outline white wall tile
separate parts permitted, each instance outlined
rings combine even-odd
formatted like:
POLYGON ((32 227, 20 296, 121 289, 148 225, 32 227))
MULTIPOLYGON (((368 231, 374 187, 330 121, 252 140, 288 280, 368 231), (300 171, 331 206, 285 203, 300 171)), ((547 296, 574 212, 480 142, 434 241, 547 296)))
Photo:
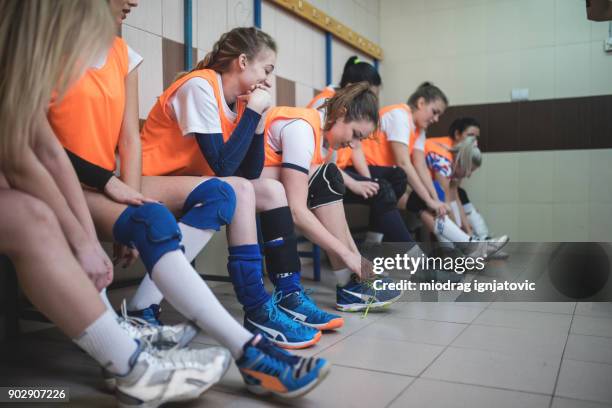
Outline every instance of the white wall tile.
POLYGON ((532 203, 552 203, 553 199, 553 170, 555 158, 555 152, 547 151, 539 151, 537 152, 524 152, 517 155, 519 171, 519 203, 523 204, 532 203))
MULTIPOLYGON (((419 19, 418 14, 424 13, 426 0, 413 0, 409 1, 403 0, 381 0, 380 5, 380 12, 381 22, 386 22, 391 17, 400 15, 401 16, 405 16, 407 22, 411 23, 414 21, 419 19)), ((384 24, 380 26, 384 28, 384 24)))
POLYGON ((485 54, 477 55, 458 56, 453 67, 455 69, 456 89, 456 94, 450 103, 458 105, 467 104, 477 104, 487 100, 487 84, 486 80, 487 74, 487 59, 485 54))
MULTIPOLYGON (((174 1, 162 1, 162 31, 163 37, 167 38, 180 43, 184 43, 184 8, 182 2, 174 1)), ((192 24, 192 29, 193 37, 196 38, 197 28, 192 24)), ((193 20, 197 22, 197 12, 193 12, 193 20)))
POLYGON ((552 230, 553 217, 552 210, 552 203, 547 204, 519 204, 519 233, 518 237, 521 242, 547 242, 552 241, 553 237, 552 230))
POLYGON ((591 24, 586 17, 586 11, 585 2, 574 0, 556 0, 555 9, 555 15, 556 23, 555 32, 556 44, 563 45, 585 42, 589 42, 591 33, 591 24))
POLYGON ((266 32, 270 35, 276 38, 276 25, 275 20, 276 8, 263 0, 262 5, 261 17, 262 21, 262 30, 266 32))
POLYGON ((223 33, 227 31, 227 5, 226 0, 197 0, 197 12, 198 25, 197 36, 194 40, 196 47, 207 50, 211 50, 214 44, 223 33))
POLYGON ((511 89, 521 87, 520 78, 520 53, 516 51, 491 54, 487 54, 486 81, 486 87, 487 91, 486 100, 489 102, 510 102, 511 89))
POLYGON ((310 101, 313 97, 314 92, 312 86, 304 85, 300 83, 296 83, 296 106, 301 107, 305 107, 310 101))
POLYGON ((295 42, 294 48, 297 52, 295 53, 296 65, 295 64, 296 71, 294 76, 295 80, 309 86, 313 87, 313 67, 314 63, 313 59, 314 43, 314 37, 311 33, 315 30, 310 25, 305 22, 298 20, 294 20, 295 42))
POLYGON ((140 29, 158 35, 162 36, 162 0, 148 0, 140 2, 138 7, 132 8, 131 12, 128 15, 124 23, 132 27, 140 29))
POLYGON ((591 72, 589 76, 591 81, 590 88, 590 95, 607 95, 612 94, 612 53, 605 52, 603 48, 603 41, 595 41, 591 43, 590 64, 591 72))
POLYGON ((298 50, 296 50, 296 32, 295 28, 296 20, 291 14, 281 9, 277 9, 275 15, 275 28, 276 32, 274 37, 277 43, 278 51, 276 70, 277 74, 284 78, 294 80, 298 79, 297 68, 297 56, 298 50))
POLYGON ((545 47, 543 48, 537 48, 521 50, 520 57, 520 86, 529 89, 529 98, 532 100, 551 99, 555 97, 555 47, 545 47))
POLYGON ((162 38, 144 31, 125 25, 123 27, 123 37, 130 46, 144 58, 144 60, 139 69, 139 114, 140 118, 146 118, 150 110, 156 101, 158 96, 163 92, 162 49, 162 38))
POLYGON ((487 39, 487 33, 486 6, 483 4, 471 7, 460 7, 455 10, 455 34, 456 40, 455 44, 457 55, 464 56, 484 53, 486 49, 487 39))
POLYGON ((425 23, 427 28, 427 34, 428 40, 426 41, 427 51, 427 55, 431 57, 448 56, 457 55, 457 48, 456 44, 457 40, 455 22, 455 9, 442 9, 431 13, 425 23))
POLYGON ((592 150, 590 158, 591 165, 590 174, 590 202, 595 203, 604 203, 608 204, 612 203, 612 149, 603 149, 601 150, 592 150))
POLYGON ((254 26, 253 1, 245 0, 227 0, 227 29, 229 30, 235 27, 254 26))
POLYGON ((519 49, 520 45, 520 35, 517 35, 517 29, 520 25, 521 19, 519 3, 506 1, 504 2, 490 2, 486 4, 487 34, 487 52, 496 52, 511 51, 519 49))
POLYGON ((590 228, 589 206, 586 204, 558 204, 554 203, 552 209, 552 241, 559 242, 581 242, 589 240, 590 228))
POLYGON ((612 242, 612 218, 610 215, 612 212, 612 204, 591 203, 589 207, 590 227, 590 241, 608 242, 612 242))
POLYGON ((519 7, 520 11, 520 24, 519 28, 521 48, 534 48, 548 46, 553 46, 555 43, 555 16, 553 11, 555 8, 555 0, 521 0, 519 7))
POLYGON ((485 207, 477 203, 477 207, 483 216, 491 233, 497 236, 504 234, 508 235, 515 242, 520 240, 519 235, 519 223, 518 204, 513 203, 509 204, 490 204, 485 207))
POLYGON ((557 47, 556 51, 555 60, 556 71, 555 75, 556 85, 556 98, 583 96, 589 95, 590 91, 590 43, 575 44, 557 47))
POLYGON ((603 41, 608 38, 609 26, 609 22, 606 21, 602 22, 596 22, 590 21, 591 37, 591 41, 603 41))
POLYGON ((487 186, 487 201, 489 204, 500 203, 518 203, 519 185, 519 169, 518 171, 519 162, 515 154, 506 153, 488 154, 487 156, 486 171, 491 175, 496 175, 494 177, 489 176, 489 180, 493 180, 496 182, 489 182, 487 186))
POLYGON ((588 202, 589 198, 591 166, 591 152, 587 150, 568 150, 555 152, 554 172, 553 183, 553 201, 556 203, 580 203, 584 204, 588 202))
POLYGON ((326 86, 325 69, 325 35, 322 31, 314 29, 311 34, 313 38, 313 51, 312 56, 313 82, 312 84, 315 89, 322 89, 326 86))

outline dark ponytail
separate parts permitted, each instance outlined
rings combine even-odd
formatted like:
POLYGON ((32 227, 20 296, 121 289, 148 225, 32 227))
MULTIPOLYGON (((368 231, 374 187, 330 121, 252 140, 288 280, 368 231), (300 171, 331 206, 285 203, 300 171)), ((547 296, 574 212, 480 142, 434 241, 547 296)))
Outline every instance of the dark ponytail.
POLYGON ((352 56, 346 61, 344 68, 340 84, 340 87, 343 88, 349 84, 365 81, 369 83, 372 86, 380 86, 382 83, 381 78, 375 67, 368 63, 360 60, 357 56, 352 56))

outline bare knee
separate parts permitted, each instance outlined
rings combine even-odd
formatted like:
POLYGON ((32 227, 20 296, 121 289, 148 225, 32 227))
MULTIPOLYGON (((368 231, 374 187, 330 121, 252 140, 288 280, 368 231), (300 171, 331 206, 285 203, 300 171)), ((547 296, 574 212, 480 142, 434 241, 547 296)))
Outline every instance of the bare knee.
POLYGON ((255 203, 255 195, 254 188, 251 182, 246 179, 239 177, 229 177, 227 178, 223 178, 223 180, 230 184, 234 190, 238 202, 246 202, 255 203))
POLYGON ((7 214, 2 217, 2 233, 11 238, 1 244, 2 250, 12 255, 18 255, 23 251, 30 251, 33 246, 40 245, 45 246, 53 244, 57 239, 62 239, 62 232, 56 217, 50 207, 41 200, 25 194, 20 194, 12 198, 13 208, 10 214, 7 214))
POLYGON ((257 207, 259 211, 264 211, 288 205, 285 190, 283 186, 279 181, 271 179, 260 179, 252 183, 255 185, 255 191, 257 202, 257 207))

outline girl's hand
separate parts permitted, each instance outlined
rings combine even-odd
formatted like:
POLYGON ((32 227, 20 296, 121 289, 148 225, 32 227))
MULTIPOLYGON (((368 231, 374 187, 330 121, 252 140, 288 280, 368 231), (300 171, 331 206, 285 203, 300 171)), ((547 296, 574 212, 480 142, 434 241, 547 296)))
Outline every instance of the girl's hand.
POLYGON ((99 244, 99 242, 92 242, 83 243, 83 245, 76 249, 75 255, 79 263, 98 291, 100 291, 111 283, 113 279, 113 266, 110 260, 99 244))
POLYGON ((129 247, 115 242, 113 246, 113 264, 116 265, 120 263, 123 259, 122 268, 126 268, 134 264, 134 262, 139 258, 139 252, 134 248, 129 247))
POLYGON ((447 204, 437 200, 433 200, 427 204, 429 208, 435 212, 437 217, 442 217, 450 213, 450 208, 447 204))
POLYGON ((112 176, 104 187, 104 193, 115 202, 130 205, 136 205, 138 206, 148 202, 153 203, 157 202, 157 201, 146 197, 136 190, 126 184, 115 176, 112 176))
POLYGON ((374 196, 378 193, 379 188, 379 184, 375 182, 371 181, 355 181, 354 183, 350 183, 347 186, 353 193, 367 199, 374 196))

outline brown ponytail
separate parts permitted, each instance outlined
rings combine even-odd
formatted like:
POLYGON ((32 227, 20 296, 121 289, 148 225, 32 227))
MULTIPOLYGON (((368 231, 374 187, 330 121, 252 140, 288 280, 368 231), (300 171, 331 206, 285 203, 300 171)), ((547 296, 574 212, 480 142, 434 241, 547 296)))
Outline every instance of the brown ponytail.
POLYGON ((365 81, 349 85, 338 90, 334 96, 326 101, 319 109, 324 109, 326 120, 324 126, 325 131, 329 131, 339 117, 344 116, 344 121, 347 122, 358 120, 366 120, 372 122, 377 128, 379 119, 378 108, 378 100, 376 96, 370 89, 370 84, 365 81))
MULTIPOLYGON (((237 27, 228 32, 224 33, 214 45, 212 50, 200 61, 196 65, 190 72, 197 70, 207 69, 211 69, 221 73, 227 72, 230 68, 231 63, 242 54, 245 54, 249 60, 253 60, 262 49, 267 48, 275 52, 277 48, 275 41, 271 36, 257 28, 253 27, 237 27)), ((188 72, 182 72, 177 75, 176 79, 183 77, 188 72)))
POLYGON ((442 90, 430 82, 425 82, 420 85, 410 97, 407 102, 411 108, 416 109, 418 101, 422 97, 426 103, 435 102, 433 101, 439 100, 443 101, 446 106, 448 106, 448 100, 446 96, 442 90))

